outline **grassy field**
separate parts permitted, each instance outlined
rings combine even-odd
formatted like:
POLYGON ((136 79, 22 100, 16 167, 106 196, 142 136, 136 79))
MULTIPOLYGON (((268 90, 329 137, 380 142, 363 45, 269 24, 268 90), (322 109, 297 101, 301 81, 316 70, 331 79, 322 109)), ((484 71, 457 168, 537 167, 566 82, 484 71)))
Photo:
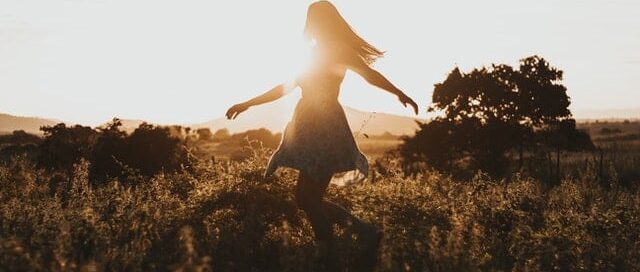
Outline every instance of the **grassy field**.
POLYGON ((627 120, 623 121, 594 121, 584 122, 578 123, 578 128, 583 129, 589 132, 593 140, 605 140, 611 136, 630 135, 636 135, 640 134, 640 121, 636 120, 632 121, 627 120))
MULTIPOLYGON (((193 144, 194 149, 193 151, 196 156, 200 158, 209 158, 212 156, 218 158, 245 158, 252 153, 247 149, 248 143, 245 141, 238 143, 216 142, 206 141, 204 142, 197 142, 193 144)), ((363 153, 370 159, 374 159, 382 157, 385 153, 398 147, 398 145, 402 142, 399 136, 392 136, 388 137, 374 136, 369 137, 361 136, 357 136, 356 139, 358 146, 363 153)), ((252 141, 255 139, 248 139, 248 141, 252 141)), ((272 146, 270 147, 274 148, 277 146, 272 146)))
MULTIPOLYGON (((303 212, 297 209, 293 196, 296 172, 282 169, 275 177, 264 179, 262 174, 270 153, 280 137, 264 130, 245 134, 232 135, 225 142, 184 137, 189 154, 189 167, 145 178, 134 172, 101 182, 90 179, 90 162, 82 160, 70 170, 43 170, 27 157, 12 155, 0 162, 0 271, 52 270, 59 271, 326 271, 313 240, 313 233, 303 212), (267 142, 258 143, 251 137, 262 137, 267 142)), ((368 181, 344 186, 331 185, 326 197, 348 208, 355 215, 378 226, 384 233, 376 271, 640 271, 640 191, 640 144, 635 138, 640 128, 639 123, 598 123, 580 125, 589 131, 599 149, 588 153, 563 153, 561 166, 563 179, 556 187, 545 181, 547 165, 554 162, 547 156, 527 158, 527 166, 542 172, 527 171, 497 180, 480 173, 470 180, 455 180, 446 175, 429 170, 407 178, 400 168, 400 160, 389 152, 401 143, 400 138, 389 135, 380 136, 356 135, 359 147, 370 159, 372 172, 368 181)), ((357 260, 359 249, 352 230, 336 227, 341 271, 361 271, 362 265, 357 260)))
MULTIPOLYGON (((294 172, 284 170, 270 180, 260 177, 269 153, 261 150, 247 161, 199 161, 190 172, 158 175, 149 179, 131 176, 96 187, 89 186, 87 163, 79 163, 70 174, 46 172, 18 159, 0 167, 0 271, 48 270, 59 271, 123 270, 142 271, 324 271, 324 266, 318 259, 309 224, 293 200, 294 172)), ((523 177, 509 183, 492 180, 481 175, 467 182, 457 182, 437 173, 429 172, 414 178, 404 178, 392 163, 384 174, 376 173, 376 182, 329 189, 328 198, 345 206, 360 218, 375 224, 384 231, 377 271, 576 271, 640 271, 640 193, 617 185, 614 179, 607 188, 599 184, 593 174, 586 173, 579 179, 565 179, 559 187, 547 188, 535 180, 523 177)), ((336 229, 339 239, 341 268, 346 271, 358 271, 359 264, 354 261, 358 250, 348 229, 336 229)))
POLYGON ((376 137, 368 138, 361 137, 357 139, 357 143, 360 149, 367 157, 371 159, 375 159, 383 156, 385 153, 398 147, 402 142, 399 138, 374 138, 376 137))

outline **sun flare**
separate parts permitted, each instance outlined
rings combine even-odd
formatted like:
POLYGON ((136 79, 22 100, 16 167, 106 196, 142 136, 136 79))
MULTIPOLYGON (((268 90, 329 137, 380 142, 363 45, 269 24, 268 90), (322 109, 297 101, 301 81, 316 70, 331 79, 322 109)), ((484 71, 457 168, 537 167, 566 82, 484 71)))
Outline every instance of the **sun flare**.
MULTIPOLYGON (((291 90, 297 87, 297 81, 300 76, 311 69, 315 60, 316 56, 314 48, 315 44, 314 42, 307 42, 301 38, 300 42, 290 44, 289 54, 283 58, 283 62, 287 63, 288 77, 284 83, 286 89, 291 90)), ((301 95, 299 92, 293 92, 292 94, 287 96, 282 99, 282 107, 280 110, 280 118, 289 119, 297 102, 301 95)))
POLYGON ((292 66, 293 64, 292 70, 294 79, 311 69, 316 57, 315 50, 314 51, 315 44, 313 41, 308 43, 301 43, 297 48, 291 57, 292 59, 292 66))

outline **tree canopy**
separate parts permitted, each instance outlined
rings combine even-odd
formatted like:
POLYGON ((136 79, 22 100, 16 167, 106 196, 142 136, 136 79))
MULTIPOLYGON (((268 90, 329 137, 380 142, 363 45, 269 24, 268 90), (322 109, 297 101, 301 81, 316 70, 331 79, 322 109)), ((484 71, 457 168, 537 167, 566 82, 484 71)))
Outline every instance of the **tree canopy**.
MULTIPOLYGON (((570 99, 566 93, 567 89, 562 83, 563 72, 549 64, 543 57, 532 56, 521 60, 517 69, 505 64, 494 64, 489 67, 476 68, 466 74, 456 67, 449 74, 443 82, 435 85, 432 98, 432 104, 427 111, 442 113, 430 122, 422 125, 414 137, 406 138, 400 149, 406 164, 424 161, 434 168, 455 172, 462 169, 471 170, 481 170, 496 176, 504 174, 510 163, 507 153, 512 150, 519 150, 519 159, 521 168, 524 148, 537 144, 549 145, 550 141, 542 141, 534 135, 544 132, 562 133, 572 141, 576 137, 582 137, 581 145, 572 146, 571 151, 593 146, 587 134, 577 133, 575 127, 567 126, 560 130, 556 128, 573 120, 569 109, 570 99)), ((562 145, 564 149, 569 149, 567 145, 562 145)))

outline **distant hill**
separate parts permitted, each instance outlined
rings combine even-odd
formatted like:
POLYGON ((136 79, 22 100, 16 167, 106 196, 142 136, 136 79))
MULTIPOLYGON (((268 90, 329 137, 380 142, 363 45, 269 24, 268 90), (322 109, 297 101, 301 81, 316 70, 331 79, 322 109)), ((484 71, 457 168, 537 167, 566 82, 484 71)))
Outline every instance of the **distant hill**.
MULTIPOLYGON (((235 120, 230 121, 222 117, 207 122, 192 124, 178 124, 186 127, 197 128, 209 128, 214 132, 219 129, 226 128, 232 133, 238 133, 253 129, 266 128, 274 132, 282 132, 293 113, 293 105, 277 102, 252 108, 248 111, 242 114, 235 120)), ((380 135, 388 132, 395 135, 413 135, 418 127, 415 121, 424 121, 419 119, 403 116, 381 113, 375 113, 362 111, 344 106, 345 111, 349 123, 353 131, 374 135, 380 135)), ((42 134, 39 127, 55 125, 64 121, 52 119, 33 117, 23 117, 0 113, 0 134, 10 133, 15 130, 22 130, 35 134, 42 134)), ((575 109, 571 111, 579 123, 592 122, 596 120, 607 121, 640 120, 640 108, 638 109, 598 110, 590 109, 575 109)), ((123 129, 130 133, 145 121, 142 120, 122 119, 123 129)))
MULTIPOLYGON (((287 123, 291 118, 293 109, 288 112, 282 110, 273 104, 253 108, 242 114, 235 120, 228 120, 223 117, 204 123, 189 125, 193 128, 209 128, 213 131, 224 128, 228 128, 231 133, 235 133, 258 128, 266 128, 274 132, 282 132, 287 123)), ((353 131, 364 133, 371 135, 380 135, 386 132, 396 135, 413 135, 418 127, 416 121, 420 119, 383 113, 376 113, 360 111, 349 107, 344 107, 348 122, 353 131)))
POLYGON ((383 113, 375 113, 360 111, 349 107, 345 107, 345 110, 350 127, 356 132, 362 129, 362 133, 373 135, 381 135, 388 132, 394 135, 414 135, 418 127, 417 121, 425 122, 424 121, 416 118, 383 113))
MULTIPOLYGON (((238 133, 253 129, 266 128, 274 132, 282 132, 293 113, 293 108, 274 103, 253 108, 242 114, 235 120, 228 120, 223 117, 202 123, 194 124, 177 124, 182 126, 194 128, 209 128, 214 132, 219 129, 226 128, 233 133, 238 133)), ((376 113, 361 111, 348 107, 344 107, 348 122, 354 132, 359 132, 371 135, 380 135, 388 132, 394 135, 412 135, 418 127, 414 118, 382 113, 376 113)), ((5 114, 0 114, 0 134, 10 133, 15 130, 24 130, 27 132, 35 134, 43 134, 40 130, 40 126, 51 126, 65 121, 51 119, 28 117, 22 117, 5 114)), ((144 122, 143 120, 121 119, 123 131, 131 132, 144 122)), ((107 124, 111 120, 103 122, 103 125, 107 124)))
POLYGON ((62 122, 57 120, 40 118, 36 117, 25 117, 15 116, 7 114, 0 114, 0 134, 4 134, 13 132, 15 130, 23 130, 29 133, 36 134, 42 134, 42 131, 40 131, 40 127, 45 126, 51 126, 56 124, 62 122))
POLYGON ((636 120, 640 120, 640 108, 628 108, 626 109, 572 109, 573 117, 579 122, 592 122, 596 120, 603 121, 611 121, 636 120))

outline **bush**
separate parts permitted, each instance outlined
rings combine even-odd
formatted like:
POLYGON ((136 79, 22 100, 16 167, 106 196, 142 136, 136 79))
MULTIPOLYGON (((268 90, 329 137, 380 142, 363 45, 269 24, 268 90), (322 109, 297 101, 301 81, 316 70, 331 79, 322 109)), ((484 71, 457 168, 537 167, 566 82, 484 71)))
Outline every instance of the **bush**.
POLYGON ((125 140, 126 150, 122 160, 125 164, 135 169, 139 170, 142 175, 149 176, 159 173, 163 170, 168 172, 172 172, 180 169, 188 164, 186 149, 179 139, 171 136, 171 132, 169 128, 150 125, 143 123, 130 135, 125 140))
POLYGON ((121 130, 121 121, 115 119, 104 127, 95 129, 80 126, 68 127, 64 124, 59 124, 53 127, 44 127, 45 137, 39 147, 38 163, 46 169, 55 170, 71 171, 74 165, 84 159, 90 163, 89 172, 92 184, 102 183, 110 178, 121 178, 124 182, 129 174, 137 174, 149 177, 164 171, 168 173, 184 169, 189 167, 188 153, 184 145, 184 139, 179 138, 176 131, 182 128, 155 126, 143 123, 130 135, 121 130))
POLYGON ((38 159, 39 165, 49 169, 71 170, 74 164, 78 163, 83 158, 90 158, 91 150, 99 134, 93 128, 77 125, 68 128, 63 122, 52 127, 43 127, 44 139, 39 147, 40 151, 40 155, 38 159))

